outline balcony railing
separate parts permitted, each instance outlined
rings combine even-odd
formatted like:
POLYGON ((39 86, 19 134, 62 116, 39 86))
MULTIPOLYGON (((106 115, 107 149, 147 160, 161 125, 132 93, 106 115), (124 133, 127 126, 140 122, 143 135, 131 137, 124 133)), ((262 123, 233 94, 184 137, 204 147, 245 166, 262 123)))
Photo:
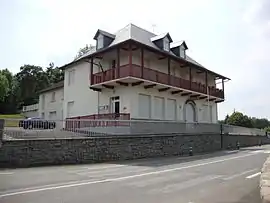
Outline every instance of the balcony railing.
MULTIPOLYGON (((124 78, 129 76, 146 80, 176 87, 194 91, 200 93, 207 94, 207 89, 206 85, 195 82, 191 82, 188 80, 178 77, 170 75, 167 74, 159 71, 147 68, 142 68, 141 66, 133 64, 131 67, 129 65, 125 65, 118 68, 114 68, 106 70, 106 71, 93 74, 93 78, 92 85, 93 85, 109 81, 116 79, 124 78)), ((220 98, 224 98, 224 93, 222 90, 215 88, 217 87, 211 86, 213 87, 209 87, 209 95, 220 98)))
POLYGON ((73 117, 69 118, 66 119, 66 123, 65 128, 68 129, 80 128, 95 127, 102 127, 107 126, 105 127, 112 126, 125 126, 129 125, 129 122, 123 122, 129 120, 130 120, 130 114, 128 113, 109 113, 107 114, 94 114, 90 115, 73 117))

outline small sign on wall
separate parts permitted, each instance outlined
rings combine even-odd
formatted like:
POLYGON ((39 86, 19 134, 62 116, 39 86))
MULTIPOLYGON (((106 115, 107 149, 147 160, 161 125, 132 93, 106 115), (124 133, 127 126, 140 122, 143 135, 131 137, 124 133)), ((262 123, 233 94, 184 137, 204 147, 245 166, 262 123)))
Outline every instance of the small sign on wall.
POLYGON ((99 112, 101 113, 102 112, 103 113, 108 112, 109 108, 109 105, 102 105, 100 106, 99 107, 99 112))

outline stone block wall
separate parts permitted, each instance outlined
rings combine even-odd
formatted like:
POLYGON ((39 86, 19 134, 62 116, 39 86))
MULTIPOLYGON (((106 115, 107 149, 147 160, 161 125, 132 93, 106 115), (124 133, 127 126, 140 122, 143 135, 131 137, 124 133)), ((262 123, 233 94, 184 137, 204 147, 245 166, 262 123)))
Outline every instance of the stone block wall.
POLYGON ((219 150, 221 145, 220 135, 216 134, 208 135, 203 134, 199 135, 188 135, 150 136, 104 137, 94 138, 72 139, 40 140, 20 140, 4 141, 1 149, 0 147, 0 167, 24 167, 42 165, 67 164, 100 162, 118 160, 123 160, 165 156, 182 155, 188 154, 189 147, 192 146, 194 153, 209 152, 219 150))
POLYGON ((174 135, 124 136, 104 137, 72 139, 38 140, 17 140, 3 141, 2 147, 0 149, 0 167, 22 167, 46 165, 65 164, 88 163, 122 160, 179 155, 188 155, 190 146, 192 147, 194 154, 217 151, 223 148, 226 149, 229 144, 233 147, 230 148, 236 148, 236 142, 239 141, 241 147, 258 145, 259 141, 261 141, 265 144, 269 144, 270 140, 266 137, 230 135, 210 134, 202 134, 186 135, 172 134, 174 135))

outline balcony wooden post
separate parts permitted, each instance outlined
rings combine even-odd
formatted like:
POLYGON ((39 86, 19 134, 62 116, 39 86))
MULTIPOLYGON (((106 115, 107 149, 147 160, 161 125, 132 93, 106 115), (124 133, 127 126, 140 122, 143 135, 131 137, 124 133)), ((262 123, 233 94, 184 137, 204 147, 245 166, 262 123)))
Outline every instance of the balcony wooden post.
POLYGON ((206 92, 208 92, 208 72, 206 70, 205 75, 205 82, 206 88, 206 92))
POLYGON ((222 79, 222 90, 224 93, 224 79, 222 79))
POLYGON ((130 76, 134 75, 131 73, 133 72, 132 69, 132 45, 133 44, 129 43, 128 54, 129 52, 129 64, 130 76))
POLYGON ((117 47, 117 78, 121 77, 120 76, 120 49, 121 48, 117 47))
POLYGON ((93 58, 91 58, 90 63, 90 81, 91 79, 90 83, 92 86, 94 82, 93 79, 94 79, 93 74, 93 58))
POLYGON ((189 85, 191 90, 192 78, 191 67, 189 67, 189 78, 190 84, 189 85))
POLYGON ((141 78, 143 78, 144 74, 143 75, 144 70, 143 72, 144 68, 144 50, 142 46, 141 48, 141 78))
POLYGON ((170 78, 171 74, 171 70, 170 63, 170 59, 168 56, 168 84, 172 84, 171 83, 170 79, 171 81, 171 76, 170 78))

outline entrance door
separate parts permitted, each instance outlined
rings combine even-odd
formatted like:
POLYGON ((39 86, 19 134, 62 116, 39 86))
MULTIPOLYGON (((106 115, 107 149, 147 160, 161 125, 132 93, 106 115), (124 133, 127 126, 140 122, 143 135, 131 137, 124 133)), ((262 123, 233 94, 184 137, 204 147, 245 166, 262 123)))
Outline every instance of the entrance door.
POLYGON ((111 113, 113 113, 115 117, 116 118, 120 117, 120 100, 119 96, 115 96, 117 97, 111 97, 111 102, 110 100, 111 104, 111 113))

